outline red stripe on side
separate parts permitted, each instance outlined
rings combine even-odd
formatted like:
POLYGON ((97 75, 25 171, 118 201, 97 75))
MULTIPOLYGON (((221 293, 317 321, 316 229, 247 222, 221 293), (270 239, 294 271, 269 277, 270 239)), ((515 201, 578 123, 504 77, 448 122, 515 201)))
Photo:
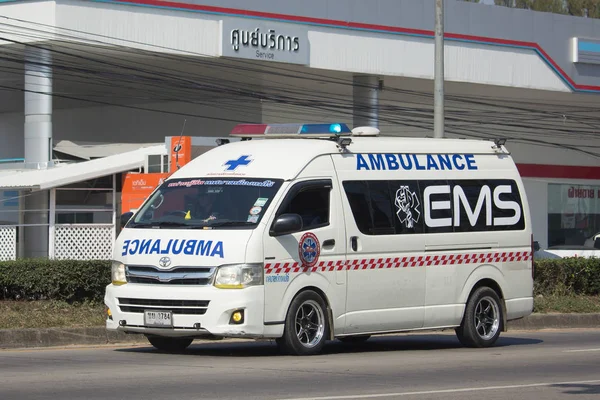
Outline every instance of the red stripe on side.
POLYGON ((522 177, 558 178, 579 179, 600 180, 600 167, 590 166, 569 166, 555 165, 533 164, 519 164, 517 166, 519 172, 522 177))

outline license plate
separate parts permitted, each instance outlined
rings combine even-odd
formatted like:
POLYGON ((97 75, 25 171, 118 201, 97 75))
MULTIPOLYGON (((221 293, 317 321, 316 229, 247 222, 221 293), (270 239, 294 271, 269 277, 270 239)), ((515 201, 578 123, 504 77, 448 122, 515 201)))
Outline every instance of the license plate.
POLYGON ((172 312, 170 311, 144 310, 144 326, 168 327, 173 327, 172 318, 172 312))

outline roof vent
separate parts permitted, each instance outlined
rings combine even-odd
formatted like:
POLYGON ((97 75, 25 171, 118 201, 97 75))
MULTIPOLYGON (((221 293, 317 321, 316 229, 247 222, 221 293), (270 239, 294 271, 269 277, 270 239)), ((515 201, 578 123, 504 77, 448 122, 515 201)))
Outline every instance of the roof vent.
POLYGON ((364 127, 357 127, 353 129, 352 130, 352 135, 355 136, 377 136, 380 134, 380 130, 378 128, 366 126, 362 126, 364 127))

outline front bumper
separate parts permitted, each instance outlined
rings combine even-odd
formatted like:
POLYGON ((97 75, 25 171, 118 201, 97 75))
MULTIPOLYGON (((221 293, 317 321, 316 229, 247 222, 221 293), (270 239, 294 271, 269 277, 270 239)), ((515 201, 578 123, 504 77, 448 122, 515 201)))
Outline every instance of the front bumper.
POLYGON ((111 311, 112 319, 107 318, 105 327, 109 330, 173 337, 193 337, 198 338, 214 336, 221 337, 237 337, 252 338, 281 337, 280 329, 265 329, 264 320, 264 286, 258 286, 241 289, 218 289, 212 286, 148 285, 136 284, 126 284, 118 287, 112 284, 106 287, 105 304, 111 311), (149 327, 145 325, 143 310, 168 310, 173 311, 172 319, 173 327, 149 327), (240 324, 232 324, 231 314, 239 310, 243 310, 245 320, 240 324))

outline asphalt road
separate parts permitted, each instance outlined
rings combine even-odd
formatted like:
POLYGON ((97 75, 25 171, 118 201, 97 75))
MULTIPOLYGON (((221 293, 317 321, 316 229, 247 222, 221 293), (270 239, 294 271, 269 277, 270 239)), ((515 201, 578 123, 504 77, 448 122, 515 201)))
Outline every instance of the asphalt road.
POLYGON ((0 400, 51 399, 67 400, 124 399, 282 399, 483 399, 566 399, 583 400, 600 398, 600 330, 588 330, 517 332, 504 333, 496 347, 489 349, 467 349, 460 346, 452 333, 376 337, 361 345, 349 345, 333 342, 327 346, 325 354, 311 357, 279 356, 276 346, 268 342, 221 342, 193 344, 185 354, 173 355, 158 353, 148 346, 136 346, 54 349, 0 350, 0 400))

